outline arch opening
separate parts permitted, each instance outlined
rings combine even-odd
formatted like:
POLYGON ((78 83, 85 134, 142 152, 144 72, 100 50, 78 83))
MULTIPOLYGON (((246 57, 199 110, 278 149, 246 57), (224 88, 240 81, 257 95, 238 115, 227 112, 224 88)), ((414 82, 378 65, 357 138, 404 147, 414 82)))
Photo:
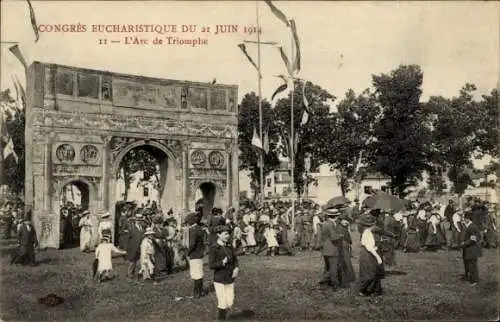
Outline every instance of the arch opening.
POLYGON ((196 191, 195 198, 196 201, 202 203, 203 207, 203 219, 210 215, 213 208, 219 206, 216 199, 217 195, 217 187, 214 183, 210 182, 202 182, 196 191))
POLYGON ((64 185, 60 190, 59 219, 60 225, 59 236, 60 248, 70 248, 79 246, 80 240, 80 231, 79 222, 84 211, 89 210, 91 201, 90 190, 88 183, 78 180, 72 180, 64 185))

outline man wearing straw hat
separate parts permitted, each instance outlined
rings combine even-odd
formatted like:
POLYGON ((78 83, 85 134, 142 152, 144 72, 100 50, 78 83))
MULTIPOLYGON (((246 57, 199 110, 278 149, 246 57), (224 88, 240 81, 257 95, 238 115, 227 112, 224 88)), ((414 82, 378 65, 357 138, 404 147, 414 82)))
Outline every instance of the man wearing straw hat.
POLYGON ((139 267, 140 252, 140 248, 141 242, 144 236, 143 228, 141 224, 144 219, 141 213, 137 213, 134 218, 134 222, 130 226, 128 230, 128 238, 126 248, 127 253, 126 257, 129 262, 128 272, 128 276, 131 278, 135 277, 139 267))
POLYGON ((337 207, 325 209, 324 212, 327 218, 322 228, 322 254, 325 265, 325 276, 321 284, 328 284, 332 287, 333 291, 336 291, 340 285, 339 276, 339 259, 341 255, 341 251, 343 234, 341 234, 337 228, 337 218, 340 214, 340 211, 337 207))

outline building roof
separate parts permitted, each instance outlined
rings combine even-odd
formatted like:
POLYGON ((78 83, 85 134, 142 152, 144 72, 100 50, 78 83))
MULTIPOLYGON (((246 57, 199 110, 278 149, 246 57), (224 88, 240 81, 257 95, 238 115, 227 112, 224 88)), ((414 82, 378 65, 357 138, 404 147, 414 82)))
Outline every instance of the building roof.
POLYGON ((366 173, 363 179, 366 180, 390 180, 390 177, 379 172, 369 172, 367 173, 366 173))

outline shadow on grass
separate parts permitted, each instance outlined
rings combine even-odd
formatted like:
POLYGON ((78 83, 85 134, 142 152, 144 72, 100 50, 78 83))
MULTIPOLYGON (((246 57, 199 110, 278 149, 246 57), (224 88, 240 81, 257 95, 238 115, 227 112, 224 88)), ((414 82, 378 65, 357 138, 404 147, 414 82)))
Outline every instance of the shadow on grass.
POLYGON ((256 315, 254 311, 246 309, 238 312, 231 313, 229 317, 230 320, 244 320, 251 319, 255 318, 256 315))
POLYGON ((408 274, 407 272, 394 270, 386 270, 385 273, 386 276, 403 276, 408 274))

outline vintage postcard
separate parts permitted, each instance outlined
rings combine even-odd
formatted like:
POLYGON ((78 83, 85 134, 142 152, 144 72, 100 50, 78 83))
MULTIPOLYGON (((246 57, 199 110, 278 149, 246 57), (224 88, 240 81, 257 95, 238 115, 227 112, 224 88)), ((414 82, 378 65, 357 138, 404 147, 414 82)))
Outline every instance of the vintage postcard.
POLYGON ((1 4, 0 161, 0 321, 75 321, 344 320, 460 320, 483 321, 498 320, 498 225, 500 9, 499 2, 433 1, 65 1, 3 0, 1 4))

